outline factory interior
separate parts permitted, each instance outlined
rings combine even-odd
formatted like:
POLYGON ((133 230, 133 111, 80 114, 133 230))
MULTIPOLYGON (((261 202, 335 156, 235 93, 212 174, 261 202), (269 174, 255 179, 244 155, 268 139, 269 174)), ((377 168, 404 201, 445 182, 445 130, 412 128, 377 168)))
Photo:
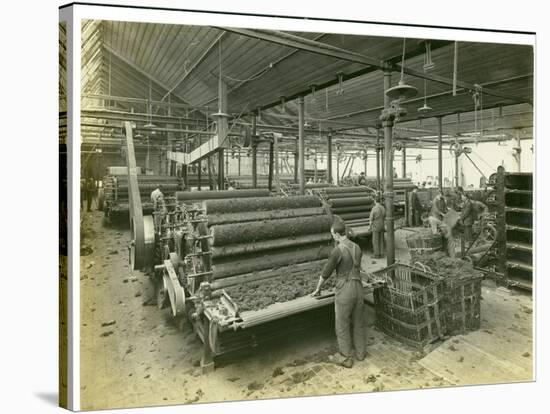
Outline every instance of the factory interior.
MULTIPOLYGON (((360 35, 97 20, 85 20, 81 25, 80 182, 81 399, 83 409, 205 402, 533 381, 533 285, 534 58, 532 45, 411 38, 360 35), (345 237, 361 248, 360 279, 364 294, 363 320, 367 355, 348 368, 330 359, 338 351, 335 330, 336 270, 316 295, 312 294, 335 246, 334 222, 345 224, 345 237)), ((60 149, 66 141, 66 66, 62 61, 60 77, 60 149)), ((60 50, 66 48, 66 27, 60 23, 60 50)))

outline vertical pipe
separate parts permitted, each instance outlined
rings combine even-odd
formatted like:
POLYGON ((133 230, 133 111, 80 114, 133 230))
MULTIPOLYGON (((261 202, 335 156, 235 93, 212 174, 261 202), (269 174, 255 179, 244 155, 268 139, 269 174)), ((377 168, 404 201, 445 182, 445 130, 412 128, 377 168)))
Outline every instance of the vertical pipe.
POLYGON ((239 149, 238 158, 238 175, 240 178, 241 174, 241 153, 239 149))
POLYGON ((207 166, 209 185, 209 189, 211 190, 215 189, 213 188, 212 175, 212 167, 211 162, 211 158, 210 154, 207 158, 207 166))
POLYGON ((364 174, 366 178, 367 175, 367 157, 368 159, 367 149, 365 149, 364 162, 364 174))
POLYGON ((402 149, 402 178, 406 178, 407 171, 406 170, 406 148, 405 145, 402 149))
POLYGON ((443 168, 442 145, 442 117, 438 117, 438 186, 440 191, 443 191, 443 168))
POLYGON ((381 189, 381 167, 380 162, 381 164, 380 155, 380 128, 376 128, 377 133, 376 150, 376 175, 377 189, 380 193, 381 189))
POLYGON ((256 137, 257 133, 256 128, 256 113, 254 113, 252 119, 252 141, 253 139, 252 146, 252 186, 255 190, 257 187, 257 142, 255 142, 256 137))
POLYGON ((272 191, 273 181, 274 158, 274 144, 272 140, 269 144, 269 156, 268 177, 268 187, 269 191, 272 191))
POLYGON ((299 166, 298 168, 299 160, 299 148, 298 150, 299 145, 298 138, 295 143, 294 160, 294 183, 297 184, 298 184, 298 172, 299 166))
POLYGON ((339 185, 340 181, 340 152, 338 152, 336 158, 336 165, 337 169, 336 174, 336 185, 339 185))
POLYGON ((224 170, 224 148, 220 148, 218 154, 218 189, 222 191, 225 187, 224 170))
POLYGON ((332 182, 332 131, 329 127, 327 138, 327 148, 328 146, 327 155, 327 180, 330 185, 332 182))
POLYGON ((304 98, 302 95, 299 99, 299 172, 300 194, 305 196, 305 158, 304 160, 305 152, 304 125, 305 103, 304 98))
POLYGON ((459 154, 455 155, 455 187, 458 188, 459 184, 459 154))
POLYGON ((516 140, 517 164, 517 168, 518 172, 521 172, 521 151, 522 153, 521 145, 521 141, 520 132, 518 128, 516 131, 516 140))
POLYGON ((272 166, 272 170, 274 170, 275 191, 279 192, 279 186, 280 182, 279 177, 280 172, 279 167, 278 134, 275 133, 273 139, 273 153, 272 158, 274 159, 270 161, 274 164, 274 169, 272 166))
POLYGON ((385 185, 386 224, 387 264, 389 266, 395 262, 395 250, 394 229, 393 204, 394 200, 393 185, 393 172, 390 166, 393 164, 392 139, 392 132, 393 120, 388 120, 384 122, 385 148, 385 162, 386 166, 385 185))
MULTIPOLYGON (((392 265, 395 261, 394 221, 393 214, 393 202, 394 198, 393 189, 393 165, 392 136, 393 118, 383 121, 384 131, 384 137, 385 143, 382 161, 382 173, 385 174, 385 194, 386 216, 386 224, 387 266, 392 265)), ((384 89, 384 108, 387 109, 390 105, 390 99, 385 92, 391 87, 391 71, 386 68, 383 75, 384 89)))
POLYGON ((200 160, 198 160, 197 165, 197 172, 198 186, 198 190, 201 191, 202 189, 202 161, 200 160))

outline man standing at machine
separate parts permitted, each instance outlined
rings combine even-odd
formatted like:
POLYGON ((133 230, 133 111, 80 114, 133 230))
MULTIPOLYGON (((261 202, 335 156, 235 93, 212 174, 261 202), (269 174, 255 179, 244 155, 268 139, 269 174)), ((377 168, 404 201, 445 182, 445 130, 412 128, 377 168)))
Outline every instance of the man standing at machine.
POLYGON ((164 216, 166 209, 164 199, 164 195, 162 191, 162 186, 160 183, 151 194, 151 200, 153 204, 153 211, 154 211, 153 215, 155 223, 155 228, 160 235, 160 231, 161 233, 160 224, 164 216))
POLYGON ((91 212, 91 208, 96 189, 95 186, 95 180, 91 177, 89 177, 86 182, 86 190, 87 208, 87 212, 91 212))
POLYGON ((320 295, 322 285, 336 269, 337 277, 335 288, 335 328, 339 352, 329 358, 333 362, 349 369, 353 366, 352 348, 355 348, 355 358, 359 361, 364 360, 366 352, 365 326, 364 315, 364 295, 360 272, 362 253, 359 246, 347 238, 345 223, 337 216, 331 227, 331 234, 337 245, 331 253, 321 274, 316 288, 312 296, 320 295))
POLYGON ((418 190, 418 186, 414 186, 410 197, 411 211, 411 215, 412 227, 416 227, 422 225, 421 219, 422 205, 419 198, 417 190, 418 190))
POLYGON ((381 203, 381 198, 378 193, 375 198, 375 203, 370 213, 370 229, 372 233, 373 254, 373 258, 381 258, 384 244, 385 218, 386 212, 384 207, 381 203))

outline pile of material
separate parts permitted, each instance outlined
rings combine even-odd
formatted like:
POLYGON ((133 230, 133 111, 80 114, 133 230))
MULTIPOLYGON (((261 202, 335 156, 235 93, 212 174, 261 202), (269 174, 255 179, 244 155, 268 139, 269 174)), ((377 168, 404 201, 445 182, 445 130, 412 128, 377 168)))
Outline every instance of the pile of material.
POLYGON ((355 187, 329 187, 324 190, 324 197, 330 207, 332 215, 337 215, 344 220, 347 226, 351 228, 356 236, 359 236, 368 234, 368 227, 370 222, 369 218, 371 209, 374 204, 374 199, 371 190, 363 186, 357 186, 355 187))
MULTIPOLYGON (((255 310, 263 309, 275 303, 286 302, 310 294, 315 290, 319 275, 322 269, 324 260, 312 268, 293 271, 297 266, 291 266, 285 270, 285 274, 278 277, 231 286, 225 290, 229 295, 238 305, 240 311, 255 310)), ((333 276, 327 280, 323 286, 323 291, 328 291, 333 290, 336 278, 333 276)))
POLYGON ((435 273, 447 279, 466 279, 482 277, 484 275, 474 268, 471 262, 460 259, 453 259, 449 257, 444 252, 438 251, 431 253, 411 253, 411 262, 414 263, 419 262, 428 267, 435 273))
POLYGON ((211 234, 213 278, 218 279, 296 264, 326 259, 330 251, 331 241, 330 227, 332 221, 316 196, 292 196, 290 197, 267 197, 221 200, 208 200, 203 203, 211 234))
POLYGON ((442 236, 438 233, 434 235, 429 228, 423 228, 411 234, 406 237, 406 242, 408 247, 411 254, 424 253, 429 252, 433 252, 441 249, 443 244, 442 236))

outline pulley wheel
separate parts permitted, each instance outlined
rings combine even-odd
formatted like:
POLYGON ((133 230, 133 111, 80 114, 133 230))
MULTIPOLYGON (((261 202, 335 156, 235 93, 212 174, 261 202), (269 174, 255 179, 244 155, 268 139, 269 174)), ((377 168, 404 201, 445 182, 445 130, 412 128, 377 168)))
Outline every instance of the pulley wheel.
POLYGON ((134 270, 142 269, 146 266, 152 264, 154 249, 155 237, 153 216, 144 216, 142 223, 136 223, 135 219, 130 219, 131 240, 129 248, 129 259, 131 268, 134 270))

